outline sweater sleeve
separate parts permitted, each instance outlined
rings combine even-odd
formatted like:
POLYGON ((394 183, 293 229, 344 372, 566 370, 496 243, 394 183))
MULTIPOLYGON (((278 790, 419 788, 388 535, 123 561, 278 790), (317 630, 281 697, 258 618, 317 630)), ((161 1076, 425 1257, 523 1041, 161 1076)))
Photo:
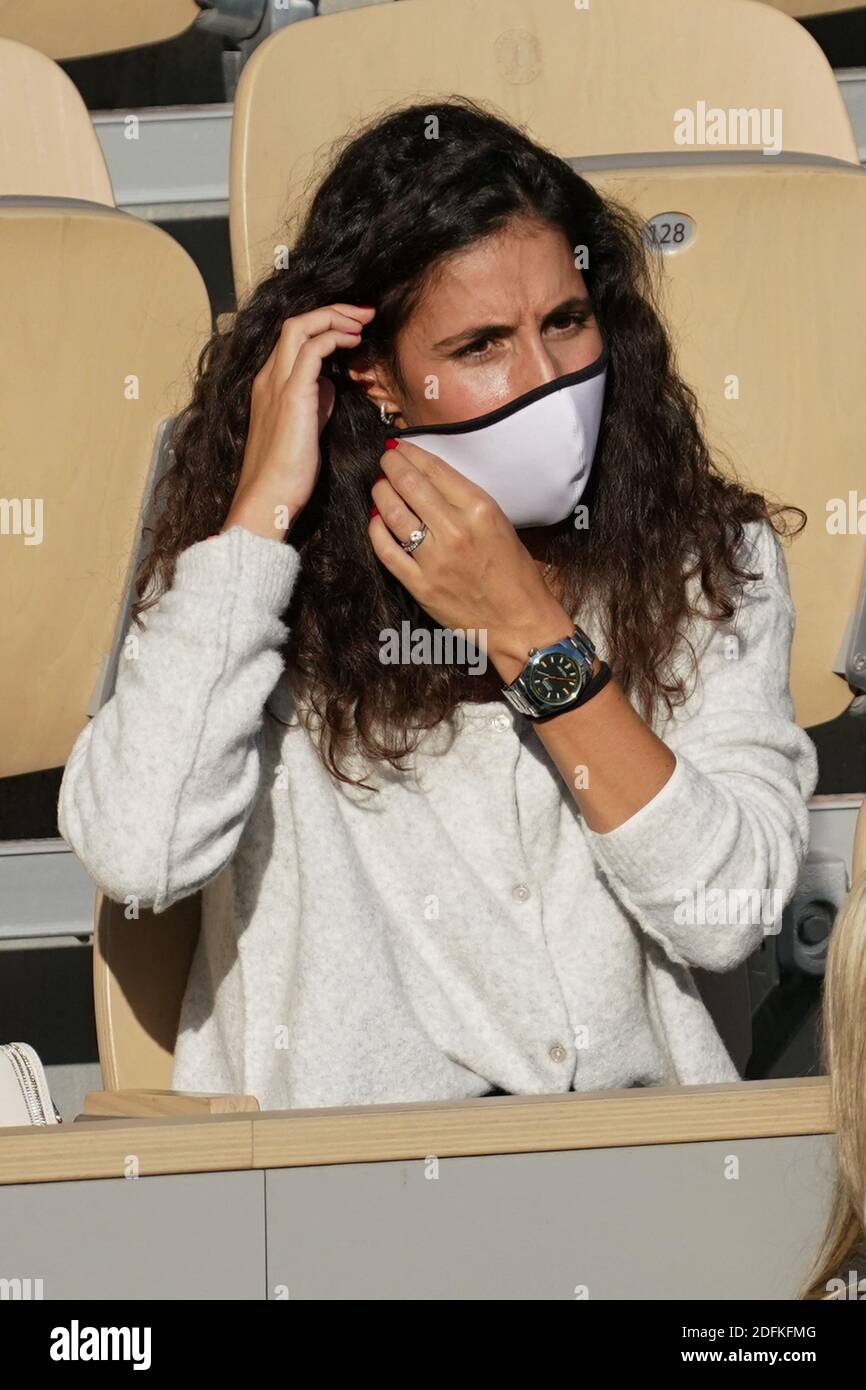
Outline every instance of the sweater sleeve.
POLYGON ((128 628, 114 693, 81 732, 68 759, 58 795, 59 830, 96 883, 114 900, 134 899, 158 913, 214 878, 233 855, 255 798, 260 772, 259 736, 265 703, 284 666, 279 650, 288 631, 280 616, 289 602, 301 561, 296 548, 235 526, 219 536, 193 545, 178 556, 173 584, 142 617, 145 626, 128 628))
POLYGON ((817 752, 810 738, 795 722, 790 686, 790 656, 795 620, 784 556, 776 533, 766 521, 745 527, 752 546, 745 566, 762 577, 745 583, 739 613, 725 629, 705 618, 696 686, 662 735, 677 759, 669 780, 648 803, 612 832, 594 832, 584 825, 584 833, 594 857, 616 893, 644 931, 659 944, 674 963, 720 972, 733 969, 756 949, 765 933, 780 930, 782 910, 794 893, 810 839, 808 804, 818 780, 817 752))

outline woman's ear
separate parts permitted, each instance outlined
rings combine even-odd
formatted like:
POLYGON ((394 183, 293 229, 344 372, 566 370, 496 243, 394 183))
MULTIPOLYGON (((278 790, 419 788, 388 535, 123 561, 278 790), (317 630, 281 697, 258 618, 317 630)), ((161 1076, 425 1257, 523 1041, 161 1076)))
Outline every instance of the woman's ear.
POLYGON ((347 366, 348 375, 363 391, 367 398, 378 412, 383 405, 389 414, 396 415, 400 413, 400 404, 393 386, 387 373, 382 370, 381 366, 366 354, 363 346, 353 354, 352 364, 347 366))

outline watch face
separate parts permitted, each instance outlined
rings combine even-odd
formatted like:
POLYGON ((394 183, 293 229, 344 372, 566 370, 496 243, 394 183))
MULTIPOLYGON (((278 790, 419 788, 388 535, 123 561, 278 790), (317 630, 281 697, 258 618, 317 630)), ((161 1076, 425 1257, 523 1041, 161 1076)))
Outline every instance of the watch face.
POLYGON ((581 693, 588 675, 586 665, 565 651, 555 650, 543 654, 533 666, 526 679, 527 688, 533 697, 543 705, 553 708, 567 703, 581 693))

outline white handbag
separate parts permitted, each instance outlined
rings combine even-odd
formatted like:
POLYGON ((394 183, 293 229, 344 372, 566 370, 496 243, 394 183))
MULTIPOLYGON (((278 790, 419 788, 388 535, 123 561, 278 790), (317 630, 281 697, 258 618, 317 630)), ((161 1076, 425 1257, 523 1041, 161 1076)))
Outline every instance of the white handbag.
POLYGON ((26 1043, 0 1044, 0 1130, 4 1127, 62 1123, 62 1119, 50 1096, 45 1070, 37 1052, 26 1043))

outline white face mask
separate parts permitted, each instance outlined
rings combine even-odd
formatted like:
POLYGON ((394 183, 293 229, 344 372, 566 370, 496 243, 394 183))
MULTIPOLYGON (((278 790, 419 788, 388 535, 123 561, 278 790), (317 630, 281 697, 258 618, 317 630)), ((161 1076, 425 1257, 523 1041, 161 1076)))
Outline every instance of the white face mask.
POLYGON ((405 438, 442 459, 493 497, 516 528, 555 525, 574 511, 589 479, 601 422, 609 356, 606 346, 595 363, 530 391, 487 414, 468 421, 445 425, 409 427, 388 432, 393 438, 405 438))

